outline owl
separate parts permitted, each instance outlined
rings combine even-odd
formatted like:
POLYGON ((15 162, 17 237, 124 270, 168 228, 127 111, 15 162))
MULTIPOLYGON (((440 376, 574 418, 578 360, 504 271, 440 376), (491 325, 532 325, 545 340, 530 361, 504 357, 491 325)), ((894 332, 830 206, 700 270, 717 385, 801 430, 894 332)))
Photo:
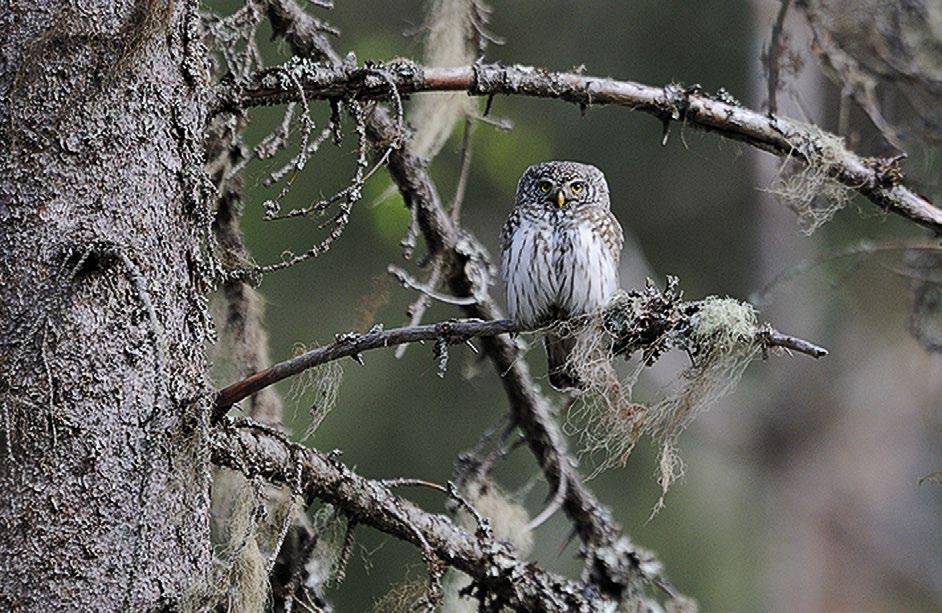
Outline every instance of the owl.
MULTIPOLYGON (((551 161, 530 166, 519 180, 514 207, 502 230, 500 274, 507 286, 507 302, 511 318, 524 327, 531 328, 593 312, 605 306, 618 287, 618 269, 623 240, 622 228, 610 209, 609 189, 603 173, 595 166, 569 161, 551 161)), ((557 389, 578 388, 582 385, 566 362, 577 340, 571 335, 563 337, 549 333, 544 339, 548 362, 549 382, 557 389)))

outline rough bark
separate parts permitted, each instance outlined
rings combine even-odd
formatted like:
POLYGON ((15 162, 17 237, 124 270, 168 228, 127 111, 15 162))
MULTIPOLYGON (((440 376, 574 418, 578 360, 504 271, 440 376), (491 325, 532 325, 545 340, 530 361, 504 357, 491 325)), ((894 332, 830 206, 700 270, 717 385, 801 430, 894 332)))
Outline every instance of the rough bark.
POLYGON ((203 344, 207 336, 206 304, 208 270, 201 239, 207 226, 201 195, 201 135, 205 106, 200 47, 195 32, 196 5, 192 2, 116 1, 53 3, 0 0, 4 34, 0 42, 0 289, 0 531, 0 609, 46 611, 152 610, 174 608, 206 571, 209 563, 207 439, 203 344))

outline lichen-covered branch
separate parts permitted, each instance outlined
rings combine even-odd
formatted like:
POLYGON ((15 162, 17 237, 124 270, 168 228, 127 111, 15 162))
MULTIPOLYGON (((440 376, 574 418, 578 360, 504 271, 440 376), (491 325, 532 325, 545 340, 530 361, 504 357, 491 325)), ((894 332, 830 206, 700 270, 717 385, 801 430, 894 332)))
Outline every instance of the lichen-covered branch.
MULTIPOLYGON (((325 363, 347 357, 358 358, 365 351, 416 342, 444 339, 450 344, 460 343, 476 337, 490 337, 502 334, 529 332, 508 319, 495 320, 457 320, 378 331, 362 334, 350 333, 339 335, 334 343, 314 349, 257 372, 220 390, 216 396, 213 420, 218 422, 234 404, 261 391, 278 382, 325 363)), ((645 350, 674 330, 683 326, 680 322, 664 319, 662 314, 648 309, 631 322, 622 322, 624 338, 616 341, 618 355, 645 350)), ((756 341, 765 347, 781 347, 818 358, 827 354, 826 350, 810 342, 778 332, 769 326, 756 329, 756 341)), ((687 319, 695 312, 696 303, 691 303, 682 316, 687 319)))
POLYGON ((306 496, 327 502, 343 510, 353 522, 371 527, 417 545, 430 547, 436 557, 473 577, 475 590, 499 611, 501 605, 520 611, 600 611, 604 605, 603 596, 582 584, 544 571, 534 564, 519 559, 508 545, 497 542, 485 528, 473 534, 459 528, 447 517, 427 512, 392 493, 386 484, 361 477, 332 457, 287 441, 261 429, 229 427, 215 430, 211 439, 212 459, 215 464, 241 471, 249 478, 260 477, 274 483, 295 485, 300 466, 300 489, 306 496))
MULTIPOLYGON (((475 96, 516 95, 560 99, 577 104, 584 108, 594 105, 616 105, 652 114, 667 124, 672 121, 718 133, 783 157, 813 162, 822 148, 828 147, 834 158, 829 160, 828 172, 836 181, 859 193, 884 210, 900 215, 938 233, 942 231, 942 211, 924 197, 903 185, 898 159, 866 158, 842 147, 835 155, 833 144, 823 144, 821 130, 788 118, 760 113, 747 108, 727 94, 708 95, 699 86, 685 87, 674 84, 661 87, 576 73, 555 72, 524 65, 478 64, 452 68, 425 67, 409 62, 396 62, 382 66, 383 72, 392 78, 400 94, 435 91, 465 91, 475 96)), ((363 67, 309 62, 292 65, 308 98, 340 98, 383 99, 388 97, 388 82, 376 76, 376 66, 363 67)), ((221 93, 220 104, 225 108, 284 103, 296 99, 298 93, 276 70, 262 71, 250 82, 221 93)))

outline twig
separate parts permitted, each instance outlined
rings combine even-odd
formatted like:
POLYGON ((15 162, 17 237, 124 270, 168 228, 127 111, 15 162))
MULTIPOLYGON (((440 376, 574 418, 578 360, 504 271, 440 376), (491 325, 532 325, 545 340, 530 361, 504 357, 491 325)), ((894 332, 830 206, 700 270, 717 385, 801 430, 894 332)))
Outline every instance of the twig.
MULTIPOLYGON (((284 217, 306 215, 312 211, 322 212, 335 202, 340 201, 339 210, 332 218, 320 225, 319 230, 331 224, 333 228, 324 239, 300 255, 288 254, 281 262, 257 267, 257 273, 266 273, 280 270, 319 256, 328 251, 346 228, 353 205, 361 198, 365 170, 368 165, 368 161, 365 121, 363 108, 359 102, 351 101, 346 106, 354 121, 357 138, 357 157, 355 173, 350 185, 341 190, 331 198, 317 202, 309 207, 289 212, 284 217)), ((272 220, 281 218, 279 214, 280 200, 266 202, 266 219, 272 220)), ((280 197, 284 196, 301 168, 300 164, 282 191, 280 197)), ((306 151, 307 145, 305 140, 299 153, 299 158, 306 151)), ((332 120, 332 124, 339 129, 339 120, 332 120)), ((305 116, 307 111, 305 102, 305 116)))
POLYGON ((533 531, 551 518, 562 505, 565 499, 566 491, 565 473, 560 479, 556 489, 550 502, 541 512, 528 523, 527 529, 533 531))
POLYGON ((824 348, 802 339, 781 333, 776 331, 766 324, 761 328, 757 334, 757 339, 764 347, 778 347, 794 351, 808 355, 815 358, 823 357, 828 355, 828 351, 824 348))
POLYGON ((470 170, 472 155, 472 137, 476 123, 471 117, 465 119, 462 144, 461 149, 461 157, 459 177, 455 192, 449 211, 452 220, 457 222, 460 216, 461 207, 465 196, 470 170))
POLYGON ((389 265, 386 270, 395 277, 399 283, 408 288, 419 292, 428 297, 443 303, 458 306, 465 306, 474 304, 478 300, 474 297, 458 297, 446 295, 436 291, 432 285, 424 285, 413 278, 404 270, 393 265, 389 265))
POLYGON ((421 479, 411 478, 396 478, 392 479, 386 479, 381 481, 382 484, 390 489, 400 487, 423 487, 435 490, 449 495, 449 489, 446 487, 436 483, 421 479))
MULTIPOLYGON (((410 318, 408 326, 415 326, 420 324, 424 315, 431 303, 430 299, 425 293, 420 293, 419 297, 408 307, 407 312, 410 318)), ((432 268, 425 286, 434 289, 438 287, 441 278, 442 268, 442 258, 434 258, 432 264, 432 268)), ((395 350, 395 357, 397 360, 403 357, 409 345, 407 344, 402 344, 395 350)), ((416 232, 417 221, 410 224, 410 233, 416 232)))

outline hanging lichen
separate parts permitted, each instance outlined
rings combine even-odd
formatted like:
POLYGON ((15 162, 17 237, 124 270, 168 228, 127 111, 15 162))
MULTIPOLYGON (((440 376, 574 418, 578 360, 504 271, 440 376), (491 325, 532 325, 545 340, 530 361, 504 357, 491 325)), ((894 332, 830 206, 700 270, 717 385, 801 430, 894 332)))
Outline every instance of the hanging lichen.
POLYGON ((810 235, 822 225, 827 222, 850 201, 854 190, 835 179, 836 175, 843 166, 843 158, 846 154, 843 139, 809 124, 801 124, 802 131, 795 136, 786 136, 794 152, 787 158, 777 178, 767 190, 778 197, 797 212, 800 226, 805 235, 810 235), (795 157, 800 163, 798 167, 794 166, 796 162, 795 157))
POLYGON ((665 496, 671 484, 683 474, 684 465, 676 449, 677 437, 699 413, 727 394, 737 385, 749 363, 759 354, 761 348, 755 339, 758 324, 755 311, 751 305, 729 298, 720 298, 713 296, 700 302, 697 312, 691 318, 687 349, 694 363, 683 372, 676 390, 657 403, 645 414, 644 431, 652 435, 660 444, 658 479, 662 491, 654 512, 663 507, 665 496))
POLYGON ((187 612, 211 610, 254 613, 267 610, 270 597, 270 574, 287 530, 300 513, 301 501, 288 489, 275 487, 246 479, 242 474, 236 471, 220 469, 215 475, 212 486, 212 519, 211 526, 215 552, 212 568, 207 580, 196 585, 184 596, 180 609, 187 612))
MULTIPOLYGON (((485 22, 488 10, 477 0, 431 0, 424 27, 424 62, 431 66, 452 67, 472 64, 479 55, 481 28, 485 22)), ((455 124, 464 118, 475 115, 477 111, 477 102, 462 91, 418 95, 410 110, 409 123, 417 128, 412 141, 413 150, 417 155, 431 159, 438 153, 453 131, 455 124)))
POLYGON ((424 578, 416 578, 409 577, 392 585, 388 591, 374 601, 370 610, 374 613, 409 613, 428 609, 426 598, 428 584, 424 578))
POLYGON ((676 289, 677 279, 669 278, 667 288, 662 292, 649 280, 644 289, 630 292, 617 292, 605 309, 566 324, 566 333, 576 336, 576 345, 569 358, 569 366, 583 384, 583 390, 569 415, 567 431, 579 437, 583 454, 591 458, 597 472, 626 463, 643 430, 648 406, 633 399, 633 390, 644 368, 674 345, 674 331, 685 316, 680 310, 682 294, 676 289), (629 356, 642 347, 645 353, 630 363, 628 375, 620 375, 615 366, 619 355, 629 356))
MULTIPOLYGON (((508 493, 488 477, 482 477, 466 482, 461 488, 461 493, 464 498, 477 512, 483 518, 489 521, 495 539, 508 542, 513 546, 519 557, 525 558, 531 553, 533 546, 533 533, 529 526, 530 516, 527 510, 516 497, 508 493)), ((455 570, 449 570, 445 576, 441 612, 446 613, 472 613, 479 610, 478 600, 462 595, 462 591, 467 589, 471 584, 471 579, 465 574, 455 570)), ((458 525, 472 533, 478 529, 477 519, 464 508, 459 508, 457 515, 458 525)))
POLYGON ((665 291, 658 291, 650 281, 644 290, 617 294, 603 311, 567 323, 568 333, 577 337, 576 347, 570 357, 569 365, 585 385, 571 410, 567 424, 569 432, 579 437, 582 454, 591 458, 598 472, 611 467, 624 465, 641 436, 650 435, 659 445, 658 481, 663 491, 654 512, 663 507, 664 497, 670 486, 683 472, 683 463, 676 449, 677 438, 696 416, 734 388, 748 365, 760 352, 761 346, 757 340, 758 325, 755 310, 751 305, 729 298, 710 297, 698 302, 683 302, 672 278, 665 291), (634 387, 643 369, 663 353, 674 347, 685 349, 693 361, 658 400, 641 402, 633 398, 634 387), (627 374, 619 374, 615 366, 618 355, 629 356, 642 347, 645 352, 632 358, 627 374))
MULTIPOLYGON (((343 369, 338 361, 331 361, 314 368, 307 370, 294 379, 288 395, 296 402, 305 401, 310 403, 308 412, 310 417, 310 421, 304 432, 301 441, 307 440, 313 435, 336 404, 343 377, 343 369)), ((308 349, 299 343, 295 348, 295 353, 299 355, 308 349)))

